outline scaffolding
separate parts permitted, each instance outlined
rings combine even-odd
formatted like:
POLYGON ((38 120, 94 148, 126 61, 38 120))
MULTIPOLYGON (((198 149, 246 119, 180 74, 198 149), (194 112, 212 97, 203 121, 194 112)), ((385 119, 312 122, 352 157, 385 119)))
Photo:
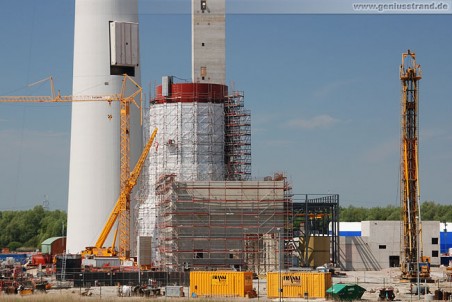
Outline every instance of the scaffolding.
POLYGON ((158 222, 158 245, 161 269, 167 271, 218 269, 250 270, 258 274, 278 270, 281 264, 282 269, 289 267, 291 262, 288 244, 292 239, 292 207, 291 190, 285 178, 277 180, 265 181, 194 181, 184 182, 176 181, 176 174, 167 174, 161 176, 156 186, 158 222))
MULTIPOLYGON (((148 182, 149 178, 150 160, 149 155, 145 161, 139 178, 136 191, 133 199, 135 202, 133 208, 131 220, 134 224, 131 224, 133 229, 131 241, 131 255, 135 256, 139 256, 139 244, 140 240, 139 237, 142 237, 142 225, 140 222, 143 216, 148 214, 149 211, 145 210, 146 208, 144 205, 147 200, 150 193, 148 182)), ((145 108, 143 111, 143 141, 146 142, 149 140, 151 134, 150 129, 149 123, 150 121, 149 108, 145 108)), ((150 153, 154 152, 152 149, 150 153)))
POLYGON ((250 180, 251 176, 251 116, 250 111, 244 108, 244 93, 242 92, 236 91, 228 97, 224 104, 225 118, 225 150, 226 180, 237 181, 241 181, 250 180))
POLYGON ((148 185, 150 189, 147 200, 138 210, 139 236, 156 236, 155 229, 155 220, 156 214, 155 210, 156 196, 153 189, 158 181, 160 175, 175 174, 178 181, 209 180, 224 180, 224 113, 223 104, 215 103, 184 103, 177 102, 173 103, 153 103, 150 108, 150 129, 157 127, 159 131, 155 140, 154 151, 149 154, 148 185))
POLYGON ((154 160, 150 174, 154 181, 162 174, 174 173, 178 175, 178 180, 223 180, 224 170, 223 160, 224 156, 224 134, 223 105, 214 103, 195 103, 174 103, 154 104, 151 108, 150 127, 159 127, 159 133, 157 139, 158 150, 150 160, 154 160))

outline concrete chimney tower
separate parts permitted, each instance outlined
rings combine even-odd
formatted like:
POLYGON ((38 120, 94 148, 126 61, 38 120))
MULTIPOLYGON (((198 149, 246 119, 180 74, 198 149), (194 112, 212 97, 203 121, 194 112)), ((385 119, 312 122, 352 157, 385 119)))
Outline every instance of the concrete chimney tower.
POLYGON ((192 81, 195 83, 206 83, 225 84, 226 71, 225 70, 225 0, 192 0, 192 81))
POLYGON ((192 0, 192 83, 173 83, 173 77, 168 76, 162 77, 162 84, 156 87, 156 95, 153 100, 150 109, 150 129, 157 127, 159 131, 156 138, 158 146, 150 155, 149 183, 150 193, 147 201, 140 207, 138 215, 139 221, 138 232, 139 236, 153 236, 153 253, 152 258, 158 263, 159 259, 158 250, 158 197, 154 189, 161 178, 170 175, 174 175, 176 181, 223 181, 225 177, 225 159, 224 148, 225 140, 224 107, 228 94, 228 88, 225 84, 225 0, 192 0))

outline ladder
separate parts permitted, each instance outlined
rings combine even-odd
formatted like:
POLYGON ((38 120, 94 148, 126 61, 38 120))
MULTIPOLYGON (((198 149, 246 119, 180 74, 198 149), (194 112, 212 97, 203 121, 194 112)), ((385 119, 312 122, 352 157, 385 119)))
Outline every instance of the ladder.
POLYGON ((65 282, 66 272, 66 262, 67 260, 66 253, 64 250, 62 259, 61 276, 61 281, 64 282, 65 282))

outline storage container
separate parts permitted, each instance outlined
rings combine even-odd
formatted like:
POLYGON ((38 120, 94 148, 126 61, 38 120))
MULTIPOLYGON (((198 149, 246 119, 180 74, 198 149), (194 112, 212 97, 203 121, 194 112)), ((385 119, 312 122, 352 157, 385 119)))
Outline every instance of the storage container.
POLYGON ((244 297, 253 291, 253 272, 219 271, 192 271, 190 274, 190 295, 193 297, 199 297, 203 296, 212 297, 214 296, 219 297, 244 297))
POLYGON ((313 272, 267 272, 267 298, 279 298, 279 289, 282 285, 282 290, 281 297, 286 298, 326 298, 326 291, 332 284, 332 280, 331 273, 313 272))
POLYGON ((183 297, 184 295, 183 287, 181 286, 166 286, 165 289, 165 296, 168 297, 183 297))

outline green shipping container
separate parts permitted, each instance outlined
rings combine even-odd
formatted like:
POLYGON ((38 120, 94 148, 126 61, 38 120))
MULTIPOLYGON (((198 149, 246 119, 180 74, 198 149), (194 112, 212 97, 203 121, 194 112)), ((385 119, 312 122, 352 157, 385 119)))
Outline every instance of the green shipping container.
POLYGON ((192 271, 190 274, 190 297, 244 297, 253 290, 253 272, 220 271, 192 271))
POLYGON ((331 273, 311 272, 282 272, 281 274, 278 272, 269 272, 267 275, 267 298, 279 298, 279 288, 282 283, 282 292, 281 296, 284 298, 326 298, 326 289, 332 285, 332 278, 331 273))

